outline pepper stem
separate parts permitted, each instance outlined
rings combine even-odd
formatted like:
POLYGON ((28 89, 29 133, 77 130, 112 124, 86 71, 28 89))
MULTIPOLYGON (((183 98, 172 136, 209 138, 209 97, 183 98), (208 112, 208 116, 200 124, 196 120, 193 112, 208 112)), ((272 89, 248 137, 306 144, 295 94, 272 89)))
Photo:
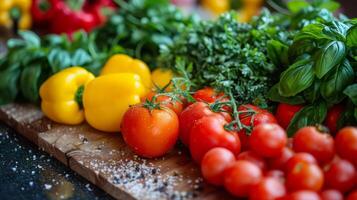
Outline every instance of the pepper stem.
POLYGON ((84 85, 81 85, 77 90, 75 94, 75 100, 78 104, 81 109, 83 108, 83 97, 84 87, 85 89, 84 85))

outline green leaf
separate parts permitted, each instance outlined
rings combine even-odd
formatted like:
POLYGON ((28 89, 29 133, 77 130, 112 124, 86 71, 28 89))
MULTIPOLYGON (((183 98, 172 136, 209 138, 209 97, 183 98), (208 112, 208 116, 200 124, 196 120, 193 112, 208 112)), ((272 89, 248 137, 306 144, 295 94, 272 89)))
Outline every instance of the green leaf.
POLYGON ((269 40, 267 44, 267 49, 268 55, 269 57, 276 66, 284 66, 288 65, 289 61, 288 60, 288 46, 284 44, 279 41, 275 40, 269 40))
POLYGON ((347 32, 346 41, 346 42, 349 47, 356 47, 357 45, 357 25, 352 26, 347 32))
POLYGON ((27 44, 31 46, 40 47, 41 43, 40 37, 33 32, 29 31, 22 31, 20 32, 19 33, 19 34, 24 40, 27 44))
POLYGON ((331 12, 335 12, 340 6, 340 4, 334 1, 326 1, 319 5, 320 8, 324 8, 330 11, 331 12))
POLYGON ((344 43, 339 41, 333 41, 329 43, 317 54, 317 59, 314 67, 316 76, 321 79, 323 77, 331 70, 337 65, 340 64, 344 57, 345 57, 346 51, 344 43))
POLYGON ((305 99, 306 100, 311 103, 314 103, 320 96, 320 89, 321 81, 319 79, 315 79, 314 83, 308 88, 303 92, 303 95, 305 99))
POLYGON ((354 77, 354 72, 352 67, 347 59, 345 59, 336 69, 334 72, 324 78, 324 79, 321 85, 321 94, 324 99, 329 103, 332 104, 336 104, 340 102, 345 96, 343 95, 343 91, 346 87, 352 83, 353 83, 354 77))
POLYGON ((304 39, 300 40, 294 41, 292 45, 291 44, 288 51, 289 57, 289 59, 293 61, 298 57, 304 54, 313 52, 314 51, 316 47, 315 48, 313 40, 307 40, 304 39))
POLYGON ((357 119, 357 106, 354 110, 354 115, 356 121, 357 119))
POLYGON ((17 84, 18 79, 20 74, 20 72, 19 68, 15 67, 9 67, 9 68, 2 71, 0 71, 0 105, 6 104, 11 102, 14 101, 18 93, 17 84))
POLYGON ((325 25, 318 23, 314 24, 310 24, 304 27, 301 32, 297 33, 295 37, 294 36, 294 41, 296 41, 304 39, 310 39, 314 40, 325 39, 330 39, 330 38, 323 34, 323 30, 325 27, 325 25))
POLYGON ((26 44, 24 40, 20 39, 12 38, 13 39, 9 39, 7 42, 7 47, 8 49, 19 48, 24 47, 26 44))
POLYGON ((357 83, 355 84, 353 84, 349 86, 344 90, 344 94, 345 94, 350 98, 354 105, 357 105, 357 83))
POLYGON ((279 93, 279 84, 276 84, 270 89, 267 95, 267 96, 270 100, 275 102, 286 103, 292 105, 297 105, 305 103, 305 102, 304 98, 300 96, 288 97, 281 96, 279 93))
POLYGON ((318 102, 320 103, 313 104, 308 106, 306 106, 296 113, 290 123, 290 124, 287 129, 287 133, 289 137, 293 137, 297 130, 303 127, 310 125, 314 125, 323 123, 327 114, 327 107, 326 103, 322 102, 318 102))
POLYGON ((65 68, 70 67, 72 63, 70 54, 67 51, 59 49, 52 49, 49 54, 48 57, 48 61, 51 67, 52 71, 52 73, 55 73, 65 68))
POLYGON ((291 12, 296 13, 303 9, 304 8, 308 7, 309 5, 309 3, 304 0, 292 0, 288 2, 287 5, 288 8, 291 12))
POLYGON ((39 82, 41 74, 41 66, 39 65, 31 65, 33 66, 28 66, 24 68, 21 74, 20 81, 20 86, 21 92, 24 98, 29 101, 33 103, 37 102, 39 98, 39 90, 40 84, 39 82))
POLYGON ((301 60, 297 62, 290 66, 287 70, 282 73, 279 84, 279 92, 281 96, 288 97, 294 96, 297 94, 301 92, 312 85, 314 80, 314 76, 313 67, 311 61, 307 59, 308 60, 301 60))
POLYGON ((86 51, 82 49, 79 49, 75 51, 72 57, 72 65, 75 66, 81 66, 92 61, 92 58, 91 57, 86 51))

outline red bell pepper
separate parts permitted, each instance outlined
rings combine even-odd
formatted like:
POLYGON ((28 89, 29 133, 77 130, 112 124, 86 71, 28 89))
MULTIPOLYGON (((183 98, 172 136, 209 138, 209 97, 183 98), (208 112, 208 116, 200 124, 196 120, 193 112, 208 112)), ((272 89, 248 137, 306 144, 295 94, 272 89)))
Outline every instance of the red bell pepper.
POLYGON ((50 21, 52 21, 54 16, 59 8, 58 7, 58 2, 61 0, 33 0, 32 2, 31 9, 31 13, 33 21, 36 26, 47 26, 50 21))
POLYGON ((117 8, 115 4, 112 0, 87 0, 86 3, 83 8, 85 11, 93 14, 98 25, 102 25, 106 22, 108 15, 112 14, 115 10, 117 8))

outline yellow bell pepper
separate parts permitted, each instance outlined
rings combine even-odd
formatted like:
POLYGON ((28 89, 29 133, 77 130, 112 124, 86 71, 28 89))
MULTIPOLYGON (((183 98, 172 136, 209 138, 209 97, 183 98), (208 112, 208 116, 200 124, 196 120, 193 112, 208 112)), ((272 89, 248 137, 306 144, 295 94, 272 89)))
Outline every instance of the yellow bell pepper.
POLYGON ((156 68, 151 74, 152 81, 154 85, 159 87, 162 88, 163 88, 168 85, 174 76, 174 72, 173 74, 172 70, 168 69, 156 68))
POLYGON ((218 15, 228 11, 230 8, 230 0, 202 0, 202 6, 206 9, 212 12, 213 14, 218 15))
POLYGON ((117 73, 132 73, 136 74, 140 76, 142 82, 147 89, 150 89, 152 85, 151 78, 150 70, 148 66, 143 62, 140 60, 131 58, 131 57, 124 54, 116 54, 111 57, 104 66, 102 70, 100 75, 103 75, 117 73))
POLYGON ((19 29, 29 29, 31 25, 32 22, 30 10, 32 2, 31 0, 1 0, 0 7, 0 26, 12 27, 14 23, 13 22, 14 18, 18 18, 18 23, 19 29))
POLYGON ((79 67, 72 67, 63 70, 55 74, 49 78, 41 85, 40 90, 40 96, 42 100, 41 105, 42 110, 45 115, 52 120, 59 123, 73 125, 82 123, 84 120, 84 113, 81 107, 83 90, 87 85, 91 81, 95 78, 94 75, 89 72, 83 68, 79 67))
POLYGON ((124 114, 130 106, 135 104, 140 103, 140 98, 146 94, 146 90, 139 75, 131 73, 117 73, 115 74, 110 74, 96 78, 86 86, 83 96, 83 104, 85 112, 85 117, 88 123, 93 127, 99 130, 107 132, 119 132, 122 118, 124 114))

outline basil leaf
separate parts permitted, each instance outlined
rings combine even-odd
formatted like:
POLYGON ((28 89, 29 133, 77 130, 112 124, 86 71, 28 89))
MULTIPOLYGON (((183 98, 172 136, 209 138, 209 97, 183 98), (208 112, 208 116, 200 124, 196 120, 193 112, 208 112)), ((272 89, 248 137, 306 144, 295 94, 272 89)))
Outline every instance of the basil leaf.
POLYGON ((71 63, 71 58, 69 53, 67 51, 59 49, 55 49, 51 50, 48 56, 48 61, 51 67, 52 71, 52 73, 55 73, 67 67, 70 67, 72 62, 71 63))
POLYGON ((343 91, 346 87, 352 83, 353 83, 354 77, 354 72, 352 67, 347 59, 345 59, 336 69, 335 71, 326 77, 323 81, 321 85, 321 94, 322 96, 328 103, 335 104, 339 103, 344 98, 343 91))
POLYGON ((283 66, 288 65, 289 61, 288 60, 288 46, 284 44, 279 41, 275 40, 269 40, 267 44, 267 49, 268 55, 269 57, 276 66, 283 66))
POLYGON ((333 41, 329 43, 318 53, 316 62, 315 63, 315 73, 317 77, 321 79, 323 77, 332 69, 338 64, 340 63, 345 56, 346 51, 344 43, 339 41, 333 41))
POLYGON ((267 95, 267 96, 271 101, 285 103, 292 105, 297 105, 305 103, 305 101, 303 97, 299 96, 288 97, 284 97, 279 94, 279 84, 276 84, 270 89, 267 95))
MULTIPOLYGON (((323 30, 325 27, 325 25, 318 23, 314 24, 310 24, 304 27, 301 32, 300 32, 294 37, 294 41, 295 41, 303 39, 310 39, 314 40, 319 39, 329 39, 331 38, 323 34, 323 30)), ((311 43, 310 44, 311 46, 311 43)))
POLYGON ((356 47, 357 45, 357 25, 352 26, 347 32, 346 41, 346 42, 349 47, 356 47))
POLYGON ((7 42, 7 48, 9 49, 16 48, 20 48, 25 46, 27 44, 23 41, 25 40, 13 38, 11 40, 10 38, 7 42))
POLYGON ((357 106, 354 110, 354 116, 357 121, 357 106))
POLYGON ((320 89, 321 81, 318 79, 316 79, 313 84, 314 85, 312 85, 303 92, 304 97, 308 102, 313 103, 320 97, 320 89))
POLYGON ((288 2, 287 5, 288 8, 291 12, 296 13, 303 9, 304 8, 308 7, 309 5, 309 3, 304 0, 292 0, 288 2))
POLYGON ((334 1, 326 1, 322 3, 319 6, 320 8, 324 8, 330 11, 331 12, 335 12, 340 6, 340 4, 334 1))
POLYGON ((18 79, 20 74, 20 70, 19 68, 14 66, 9 66, 11 67, 0 72, 0 105, 6 104, 11 102, 14 101, 18 93, 17 84, 18 79))
POLYGON ((34 66, 29 66, 23 69, 20 79, 20 87, 23 97, 27 100, 31 102, 35 103, 38 101, 39 97, 39 89, 40 85, 39 83, 41 72, 41 66, 39 65, 32 65, 34 66))
POLYGON ((350 98, 354 105, 357 105, 357 83, 354 84, 349 86, 344 90, 344 94, 348 96, 350 98))
POLYGON ((279 87, 279 92, 282 96, 286 97, 290 97, 295 95, 301 92, 312 85, 314 80, 314 75, 313 68, 312 64, 310 60, 303 60, 295 63, 282 73, 280 80, 279 87))
POLYGON ((290 60, 294 60, 298 57, 304 54, 313 52, 314 51, 316 47, 315 48, 314 43, 312 40, 302 39, 304 40, 300 40, 294 41, 292 45, 290 46, 288 51, 289 57, 290 60))
POLYGON ((82 49, 79 49, 75 51, 72 57, 72 65, 75 66, 81 66, 92 61, 92 58, 91 57, 86 51, 82 49))
POLYGON ((313 104, 308 106, 306 106, 296 113, 290 123, 287 129, 287 133, 289 137, 293 137, 297 130, 303 127, 310 125, 314 125, 323 123, 327 114, 327 107, 326 103, 322 102, 318 102, 320 103, 313 104))
POLYGON ((30 31, 22 31, 18 33, 20 34, 19 35, 23 38, 27 45, 31 46, 40 47, 41 43, 40 37, 34 33, 30 31))

